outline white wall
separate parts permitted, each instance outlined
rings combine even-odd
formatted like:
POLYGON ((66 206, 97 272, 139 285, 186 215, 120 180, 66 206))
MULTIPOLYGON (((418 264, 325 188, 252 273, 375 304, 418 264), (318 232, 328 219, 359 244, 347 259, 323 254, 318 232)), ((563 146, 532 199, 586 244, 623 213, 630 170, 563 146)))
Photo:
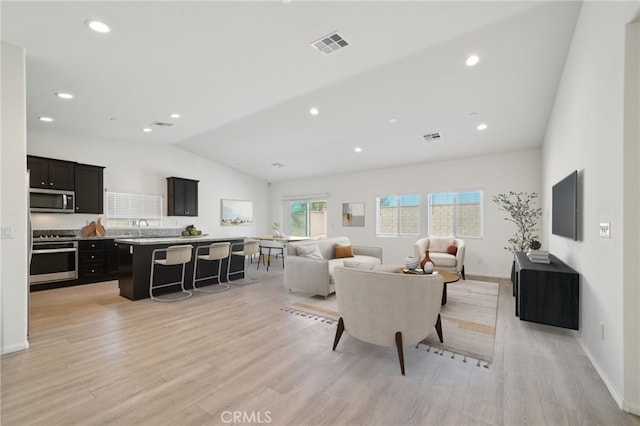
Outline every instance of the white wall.
MULTIPOLYGON (((120 192, 163 195, 163 216, 167 213, 167 178, 172 176, 198 180, 199 204, 198 217, 163 217, 163 227, 178 228, 193 224, 205 233, 217 236, 249 236, 270 232, 268 217, 269 208, 268 183, 190 153, 171 145, 135 142, 109 141, 61 135, 51 132, 33 132, 29 131, 27 145, 28 154, 104 166, 104 183, 106 190, 120 192), (254 204, 254 226, 224 227, 220 225, 220 198, 252 200, 254 204)), ((97 214, 42 214, 33 214, 34 229, 80 229, 92 220, 96 220, 97 214)))
POLYGON ((284 215, 289 213, 282 211, 282 197, 329 192, 327 233, 330 237, 344 235, 349 236, 353 244, 383 247, 384 262, 402 264, 406 255, 413 255, 413 246, 417 237, 376 237, 376 196, 418 193, 423 196, 421 207, 421 235, 427 235, 427 220, 426 193, 437 191, 478 189, 484 191, 483 219, 484 223, 484 237, 479 239, 466 239, 465 269, 467 274, 501 277, 509 277, 513 255, 503 248, 516 230, 491 201, 492 196, 509 191, 540 192, 541 151, 536 149, 445 162, 429 163, 357 173, 271 184, 271 221, 283 222, 284 215), (342 227, 341 207, 344 202, 365 202, 365 227, 342 227))
POLYGON ((1 119, 2 124, 0 158, 1 169, 0 198, 0 226, 11 229, 13 238, 0 240, 0 262, 1 266, 0 281, 1 294, 0 298, 1 314, 1 353, 7 353, 27 348, 27 300, 28 294, 27 233, 27 201, 26 154, 25 80, 25 58, 23 49, 2 42, 1 47, 2 66, 1 87, 1 100, 2 104, 1 119))
MULTIPOLYGON (((543 202, 545 227, 550 250, 581 274, 580 331, 575 334, 620 406, 638 405, 639 400, 625 402, 625 372, 632 365, 638 365, 640 359, 631 360, 624 357, 625 347, 638 345, 638 336, 623 336, 624 324, 623 298, 625 285, 638 287, 638 273, 633 276, 633 282, 623 283, 624 264, 622 255, 626 232, 623 223, 625 208, 623 196, 624 145, 623 141, 625 49, 625 24, 638 17, 640 7, 637 2, 585 2, 582 7, 546 134, 543 149, 543 188, 549 189, 552 185, 575 169, 579 170, 580 216, 582 223, 578 242, 550 234, 551 193, 546 190, 543 202), (599 226, 601 222, 611 222, 611 239, 599 239, 599 226), (604 340, 601 336, 601 323, 604 323, 604 340)), ((631 197, 637 197, 637 180, 626 184, 633 185, 636 191, 631 197)), ((633 262, 637 267, 638 255, 636 250, 633 262)), ((637 156, 631 166, 637 168, 637 156)), ((638 323, 631 325, 637 331, 638 323)), ((639 310, 637 303, 632 309, 639 310)), ((638 235, 628 236, 637 239, 638 235)))

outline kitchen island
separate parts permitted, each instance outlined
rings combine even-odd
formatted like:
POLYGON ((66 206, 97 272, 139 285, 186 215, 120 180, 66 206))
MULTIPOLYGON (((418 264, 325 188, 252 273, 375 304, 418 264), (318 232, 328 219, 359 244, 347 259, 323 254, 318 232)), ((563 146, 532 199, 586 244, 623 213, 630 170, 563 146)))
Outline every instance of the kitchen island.
MULTIPOLYGON (((193 288, 193 270, 195 254, 197 247, 209 245, 215 242, 229 242, 233 244, 243 243, 244 238, 221 238, 206 236, 195 236, 191 237, 129 238, 115 239, 118 244, 118 274, 120 295, 131 300, 137 300, 149 298, 149 290, 152 254, 155 249, 160 249, 175 245, 184 245, 189 244, 193 246, 192 260, 185 267, 185 285, 187 289, 193 288)), ((155 274, 155 284, 166 282, 166 283, 179 281, 181 276, 181 268, 177 266, 163 268, 155 274)), ((199 276, 209 276, 217 274, 217 262, 198 262, 199 276)), ((240 256, 233 256, 230 266, 232 272, 244 271, 244 258, 240 256)), ((226 275, 228 260, 223 260, 221 281, 226 281, 226 275)), ((179 291, 180 286, 179 284, 163 289, 168 292, 179 291)), ((232 277, 237 280, 243 278, 243 274, 237 274, 232 277)), ((208 284, 204 280, 199 286, 208 284)), ((234 247, 234 250, 241 249, 241 247, 234 247)), ((218 284, 215 279, 210 282, 218 284)))

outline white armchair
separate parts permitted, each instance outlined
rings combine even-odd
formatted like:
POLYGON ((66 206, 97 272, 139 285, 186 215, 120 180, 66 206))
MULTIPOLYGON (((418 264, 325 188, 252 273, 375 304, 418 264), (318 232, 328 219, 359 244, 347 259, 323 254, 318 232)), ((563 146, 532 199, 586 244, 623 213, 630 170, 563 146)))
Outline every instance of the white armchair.
POLYGON ((465 254, 465 244, 463 240, 452 236, 442 237, 430 236, 418 240, 414 245, 414 254, 416 258, 422 260, 426 250, 429 250, 429 255, 436 269, 457 273, 461 275, 465 280, 464 258, 465 254), (452 245, 455 247, 455 254, 450 253, 453 249, 449 250, 452 245))
MULTIPOLYGON (((402 374, 405 375, 403 345, 415 345, 427 337, 435 325, 440 341, 443 341, 440 316, 441 300, 443 288, 443 277, 437 274, 428 275, 402 274, 398 266, 398 272, 388 272, 338 266, 334 269, 336 298, 338 306, 339 320, 333 346, 334 352, 344 330, 351 336, 368 343, 384 346, 396 346, 402 374)), ((371 265, 364 268, 382 268, 371 265)))

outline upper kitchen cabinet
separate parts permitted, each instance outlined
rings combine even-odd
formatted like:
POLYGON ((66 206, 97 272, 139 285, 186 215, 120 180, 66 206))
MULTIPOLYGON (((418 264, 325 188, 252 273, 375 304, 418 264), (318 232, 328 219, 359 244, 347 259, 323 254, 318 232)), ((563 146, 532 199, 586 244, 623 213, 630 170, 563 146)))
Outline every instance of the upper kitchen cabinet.
POLYGON ((75 181, 74 177, 75 167, 75 163, 71 162, 46 158, 33 156, 27 156, 27 167, 30 171, 30 188, 37 188, 63 190, 74 190, 75 181))
POLYGON ((168 216, 198 216, 198 182, 200 181, 173 177, 167 178, 168 188, 168 216))
POLYGON ((76 194, 75 209, 75 213, 93 213, 102 214, 104 206, 103 181, 103 171, 104 167, 84 164, 77 164, 75 168, 75 196, 76 194))

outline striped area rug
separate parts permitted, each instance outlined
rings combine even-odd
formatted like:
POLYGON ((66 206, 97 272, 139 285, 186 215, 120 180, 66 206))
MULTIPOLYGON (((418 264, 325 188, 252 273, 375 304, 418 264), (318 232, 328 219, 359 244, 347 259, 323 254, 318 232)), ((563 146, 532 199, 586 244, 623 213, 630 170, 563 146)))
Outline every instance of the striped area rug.
MULTIPOLYGON (((450 352, 453 358, 457 354, 462 356, 464 361, 468 357, 485 362, 485 368, 493 359, 499 286, 497 283, 472 280, 462 280, 447 285, 447 304, 441 307, 441 316, 444 342, 440 344, 434 327, 430 335, 421 342, 428 350, 441 355, 450 352)), ((327 300, 319 297, 311 297, 295 301, 281 310, 316 321, 329 324, 336 324, 339 317, 335 295, 331 295, 327 300)))

